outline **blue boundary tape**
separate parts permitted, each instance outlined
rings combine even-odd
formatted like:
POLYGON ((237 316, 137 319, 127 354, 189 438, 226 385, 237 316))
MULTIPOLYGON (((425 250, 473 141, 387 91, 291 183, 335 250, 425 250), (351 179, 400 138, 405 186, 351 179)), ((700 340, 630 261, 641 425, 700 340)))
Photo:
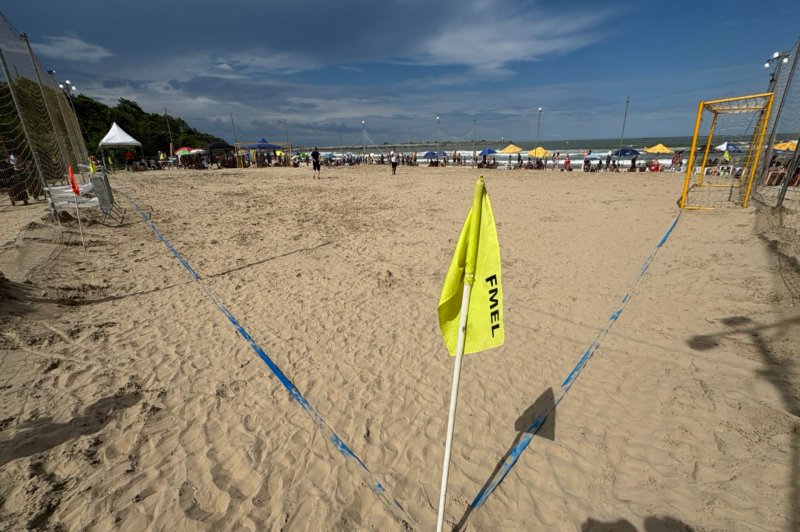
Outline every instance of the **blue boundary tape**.
POLYGON ((396 518, 409 523, 410 519, 402 507, 387 491, 384 487, 362 462, 327 424, 293 384, 239 323, 235 318, 213 295, 199 276, 176 250, 160 233, 152 222, 125 190, 121 188, 122 191, 157 236, 176 257, 202 288, 209 297, 259 356, 303 409, 311 418, 320 430, 344 457, 354 462, 358 467, 356 468, 363 480, 396 518))
POLYGON ((478 510, 502 481, 518 459, 549 415, 556 407, 566 394, 613 325, 630 300, 639 281, 646 271, 658 251, 666 241, 679 220, 681 211, 657 245, 655 250, 651 253, 631 287, 622 300, 621 305, 612 315, 606 325, 597 336, 594 341, 561 385, 561 389, 553 404, 539 414, 531 426, 513 449, 500 469, 487 482, 470 505, 473 511, 478 510))

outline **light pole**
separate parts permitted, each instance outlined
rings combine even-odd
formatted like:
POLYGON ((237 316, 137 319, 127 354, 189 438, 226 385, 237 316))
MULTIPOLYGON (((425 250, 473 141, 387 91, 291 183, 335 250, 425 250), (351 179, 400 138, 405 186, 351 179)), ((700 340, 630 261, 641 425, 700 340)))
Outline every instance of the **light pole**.
POLYGON ((365 122, 366 121, 362 120, 362 158, 365 154, 365 122))
MULTIPOLYGON (((788 76, 785 85, 784 93, 780 98, 780 103, 773 114, 774 118, 771 129, 768 134, 763 158, 759 165, 759 172, 768 170, 770 161, 771 147, 774 143, 785 100, 785 91, 790 86, 794 72, 794 68, 796 64, 796 57, 788 76)), ((768 91, 774 94, 780 79, 783 65, 789 62, 790 53, 785 51, 775 52, 771 58, 765 62, 765 68, 769 68, 772 63, 775 67, 770 75, 768 91)), ((765 120, 769 123, 771 117, 767 116, 765 120)), ((772 97, 774 102, 775 96, 772 97)))
MULTIPOLYGON (((58 83, 59 88, 66 93, 68 100, 73 111, 78 129, 78 132, 81 137, 81 142, 84 142, 82 130, 79 119, 76 112, 73 99, 72 92, 77 90, 75 86, 71 84, 69 80, 67 80, 63 83, 58 83)), ((55 79, 55 71, 51 71, 54 79, 55 79)))
POLYGON ((535 154, 538 155, 539 139, 539 134, 540 124, 542 109, 540 106, 538 109, 537 130, 536 141, 536 145, 534 149, 535 150, 535 154))
POLYGON ((439 116, 436 117, 437 123, 437 161, 438 159, 440 149, 439 130, 439 120, 440 120, 439 116))
POLYGON ((775 52, 772 57, 765 62, 764 67, 767 68, 774 64, 776 66, 770 75, 770 79, 767 93, 768 92, 773 92, 776 84, 779 79, 782 65, 788 63, 789 59, 789 52, 784 51, 782 52, 775 52))

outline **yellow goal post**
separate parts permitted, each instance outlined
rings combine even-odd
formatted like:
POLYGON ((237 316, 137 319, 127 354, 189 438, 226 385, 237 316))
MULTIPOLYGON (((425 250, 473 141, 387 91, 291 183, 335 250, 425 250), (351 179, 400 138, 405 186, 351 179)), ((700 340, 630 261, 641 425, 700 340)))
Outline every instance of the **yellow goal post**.
POLYGON ((762 147, 773 100, 773 92, 700 102, 698 108, 692 143, 680 205, 681 209, 713 209, 720 206, 741 204, 743 209, 747 206, 762 147), (705 136, 705 145, 697 146, 705 136), (710 161, 710 154, 717 157, 710 161))

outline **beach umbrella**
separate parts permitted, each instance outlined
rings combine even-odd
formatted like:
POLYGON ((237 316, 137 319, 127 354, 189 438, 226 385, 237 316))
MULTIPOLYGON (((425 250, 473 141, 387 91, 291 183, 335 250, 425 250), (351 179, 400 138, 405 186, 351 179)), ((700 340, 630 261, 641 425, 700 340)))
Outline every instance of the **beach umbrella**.
POLYGON ((600 159, 602 158, 598 155, 594 153, 593 153, 586 155, 585 159, 600 159))
POLYGON ((183 147, 175 151, 175 155, 187 155, 191 153, 192 149, 190 148, 183 147))
POLYGON ((285 155, 285 152, 284 152, 280 150, 277 150, 276 149, 275 154, 279 156, 284 155, 285 155))
POLYGON ((440 151, 442 150, 438 151, 436 155, 441 156, 443 157, 447 155, 445 151, 440 151))
POLYGON ((485 149, 479 153, 478 156, 482 156, 496 154, 497 152, 496 150, 492 149, 485 149))
POLYGON ((643 152, 654 154, 669 154, 675 152, 660 143, 651 147, 645 147, 643 152))
POLYGON ((540 146, 535 149, 529 151, 526 153, 530 156, 540 158, 547 157, 551 155, 551 153, 543 148, 543 147, 540 146))
POLYGON ((795 151, 797 148, 797 141, 785 141, 778 143, 773 146, 773 150, 782 151, 795 151))
POLYGON ((724 143, 714 148, 717 151, 724 152, 726 151, 730 153, 742 153, 743 150, 729 142, 724 142, 724 143))
POLYGON ((423 158, 428 159, 435 159, 438 157, 436 153, 432 152, 427 152, 423 157, 423 158))
POLYGON ((330 153, 328 153, 323 155, 323 158, 328 159, 333 159, 335 158, 334 154, 330 153))
POLYGON ((633 148, 625 147, 620 150, 616 150, 611 153, 612 156, 617 157, 629 157, 633 155, 639 155, 639 152, 633 148))
POLYGON ((205 150, 197 148, 198 149, 192 149, 190 152, 190 154, 201 154, 205 153, 205 150))
POLYGON ((506 147, 499 151, 499 153, 504 154, 513 154, 520 153, 523 149, 513 144, 510 144, 506 147))

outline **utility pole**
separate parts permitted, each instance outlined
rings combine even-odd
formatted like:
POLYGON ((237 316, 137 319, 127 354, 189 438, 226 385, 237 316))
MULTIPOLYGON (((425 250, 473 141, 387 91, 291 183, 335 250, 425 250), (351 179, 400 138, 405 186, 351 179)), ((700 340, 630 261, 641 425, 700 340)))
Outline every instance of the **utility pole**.
POLYGON ((538 111, 537 129, 536 140, 536 145, 534 149, 536 154, 538 155, 539 139, 540 122, 541 118, 542 108, 540 107, 539 106, 538 111))
POLYGON ((619 160, 621 161, 621 152, 622 144, 624 136, 624 132, 625 128, 627 115, 629 100, 629 94, 626 99, 626 104, 624 116, 620 141, 618 153, 619 160))
POLYGON ((473 140, 472 144, 473 146, 472 163, 473 168, 476 164, 476 160, 475 141, 476 129, 477 119, 478 118, 474 117, 473 136, 473 140))
POLYGON ((362 156, 365 155, 365 122, 366 121, 362 120, 362 156))
POLYGON ((171 128, 169 123, 167 110, 165 107, 165 120, 167 124, 170 140, 170 145, 169 154, 171 158, 173 155, 173 148, 174 144, 173 143, 173 139, 171 133, 171 128))
POLYGON ((437 161, 438 159, 440 148, 440 143, 439 136, 440 138, 439 131, 439 116, 436 117, 437 123, 437 161))

